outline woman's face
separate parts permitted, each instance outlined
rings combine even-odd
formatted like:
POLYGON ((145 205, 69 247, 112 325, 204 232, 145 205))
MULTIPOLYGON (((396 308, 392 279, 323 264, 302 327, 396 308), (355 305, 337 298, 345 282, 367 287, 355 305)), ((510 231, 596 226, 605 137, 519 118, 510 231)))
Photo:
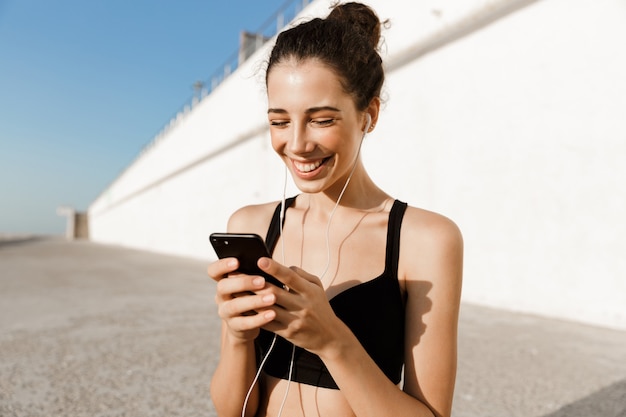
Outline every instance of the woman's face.
POLYGON ((344 91, 336 74, 327 66, 316 60, 308 60, 301 62, 291 60, 273 66, 268 76, 267 86, 268 96, 268 116, 272 146, 291 172, 296 184, 301 191, 311 193, 328 190, 332 187, 342 188, 355 162, 366 122, 365 112, 358 111, 351 96, 344 91))

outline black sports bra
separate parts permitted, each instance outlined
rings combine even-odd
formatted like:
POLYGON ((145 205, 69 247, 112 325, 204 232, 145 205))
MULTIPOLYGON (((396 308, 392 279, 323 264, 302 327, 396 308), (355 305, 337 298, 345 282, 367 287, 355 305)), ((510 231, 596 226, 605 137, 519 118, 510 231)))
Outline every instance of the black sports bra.
MULTIPOLYGON (((385 270, 380 276, 347 289, 333 297, 329 302, 335 313, 351 330, 377 365, 394 384, 400 383, 404 357, 404 340, 405 308, 398 280, 398 265, 401 222, 407 205, 395 199, 389 215, 387 235, 385 270)), ((318 356, 300 347, 296 347, 292 377, 292 381, 325 388, 339 389, 323 362, 318 356)), ((293 344, 278 336, 275 344, 262 371, 271 376, 283 379, 288 379, 293 344)), ((266 242, 271 254, 274 250, 279 236, 280 223, 279 216, 280 204, 276 209, 267 233, 266 242)), ((271 344, 274 334, 262 329, 256 341, 258 361, 265 356, 271 344)), ((294 197, 286 200, 286 207, 292 206, 294 197)))

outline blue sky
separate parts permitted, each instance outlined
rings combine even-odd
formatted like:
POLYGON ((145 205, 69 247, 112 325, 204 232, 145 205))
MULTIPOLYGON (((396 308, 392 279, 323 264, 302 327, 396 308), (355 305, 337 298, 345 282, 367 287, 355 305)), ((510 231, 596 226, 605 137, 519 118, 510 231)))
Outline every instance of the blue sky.
POLYGON ((55 213, 58 206, 68 205, 82 211, 110 184, 181 107, 192 97, 194 81, 205 81, 238 47, 240 31, 256 31, 284 4, 286 0, 176 0, 0 0, 0 233, 63 234, 66 220, 55 213))

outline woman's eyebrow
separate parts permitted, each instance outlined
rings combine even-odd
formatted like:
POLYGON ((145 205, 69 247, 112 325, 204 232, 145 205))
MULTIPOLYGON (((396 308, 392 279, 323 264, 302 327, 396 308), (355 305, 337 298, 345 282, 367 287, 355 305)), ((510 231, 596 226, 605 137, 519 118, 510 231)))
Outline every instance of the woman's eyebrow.
POLYGON ((271 113, 287 114, 287 111, 283 109, 273 108, 269 108, 267 112, 268 114, 271 113))
POLYGON ((322 106, 318 107, 313 107, 306 110, 306 114, 310 114, 315 113, 321 111, 330 111, 339 112, 341 111, 337 108, 330 106, 322 106))
MULTIPOLYGON (((317 106, 319 107, 314 107, 310 108, 305 111, 306 114, 310 114, 315 113, 321 111, 328 111, 341 112, 341 110, 337 108, 330 106, 317 106)), ((276 108, 269 108, 267 112, 268 114, 271 113, 285 114, 289 113, 284 109, 276 108)))

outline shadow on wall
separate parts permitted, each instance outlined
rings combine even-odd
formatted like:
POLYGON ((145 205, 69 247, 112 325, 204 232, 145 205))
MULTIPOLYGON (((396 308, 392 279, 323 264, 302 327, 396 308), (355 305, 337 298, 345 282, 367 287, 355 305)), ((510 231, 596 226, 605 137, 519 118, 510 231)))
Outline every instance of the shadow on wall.
POLYGON ((600 390, 584 398, 563 407, 555 412, 541 417, 626 417, 626 378, 600 390))

